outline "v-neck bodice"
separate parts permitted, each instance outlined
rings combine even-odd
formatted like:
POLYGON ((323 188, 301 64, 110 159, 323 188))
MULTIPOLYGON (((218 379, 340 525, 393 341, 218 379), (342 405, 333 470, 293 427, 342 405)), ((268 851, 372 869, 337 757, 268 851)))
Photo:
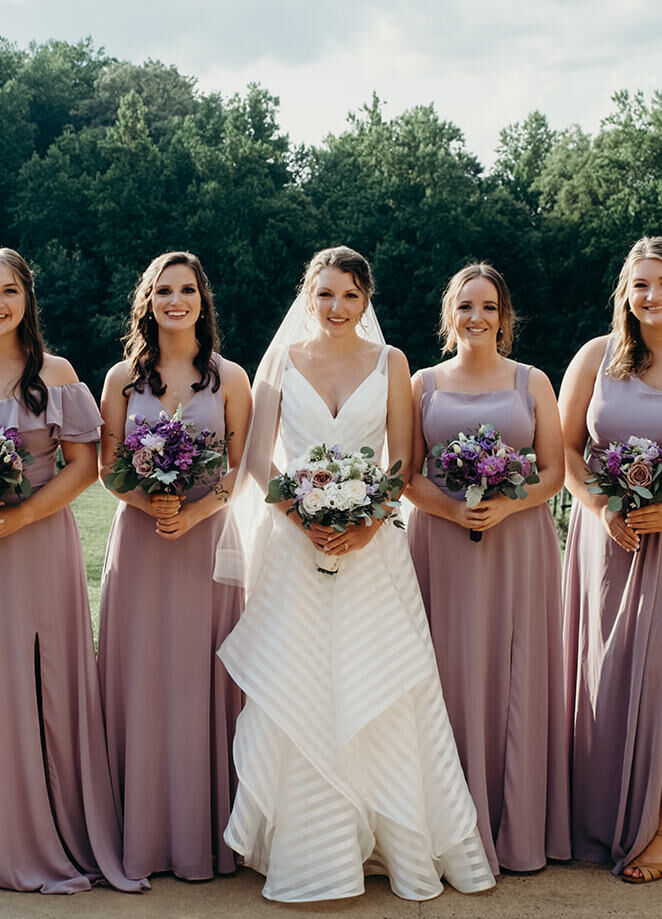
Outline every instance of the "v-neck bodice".
POLYGON ((320 443, 337 444, 350 451, 357 450, 364 446, 371 446, 377 458, 381 455, 385 437, 388 388, 388 345, 380 355, 375 368, 356 388, 345 401, 334 417, 327 404, 305 376, 290 361, 283 372, 281 411, 281 438, 288 461, 304 453, 311 445, 320 443))

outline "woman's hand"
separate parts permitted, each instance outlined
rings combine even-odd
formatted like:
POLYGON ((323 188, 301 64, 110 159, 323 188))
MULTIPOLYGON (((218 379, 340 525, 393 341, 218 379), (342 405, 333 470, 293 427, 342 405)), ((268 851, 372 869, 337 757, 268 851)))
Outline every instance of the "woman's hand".
POLYGON ((350 525, 342 534, 331 528, 319 528, 327 531, 324 546, 318 547, 328 555, 341 556, 366 546, 375 535, 383 521, 377 521, 373 520, 372 525, 356 524, 350 525))
POLYGON ((172 505, 168 505, 168 511, 167 515, 157 519, 156 533, 164 539, 174 540, 179 538, 193 528, 202 518, 195 506, 197 502, 181 504, 176 512, 172 513, 172 505))
POLYGON ((166 520, 178 514, 182 500, 180 496, 169 494, 153 494, 148 496, 148 501, 145 507, 145 512, 158 520, 166 520))
POLYGON ((630 552, 635 551, 639 548, 639 536, 624 518, 620 512, 610 511, 605 503, 601 508, 599 512, 600 519, 609 536, 620 546, 625 550, 630 552))
POLYGON ((628 527, 632 528, 636 534, 642 534, 662 532, 662 504, 657 503, 645 506, 641 508, 629 511, 626 516, 625 521, 628 527))
POLYGON ((457 506, 454 522, 466 528, 482 532, 490 529, 498 524, 508 516, 519 509, 514 506, 516 502, 503 495, 497 495, 490 499, 482 501, 470 509, 464 500, 454 502, 457 506))
POLYGON ((12 535, 24 527, 29 522, 24 511, 24 504, 6 506, 4 502, 0 502, 0 538, 4 538, 12 535))

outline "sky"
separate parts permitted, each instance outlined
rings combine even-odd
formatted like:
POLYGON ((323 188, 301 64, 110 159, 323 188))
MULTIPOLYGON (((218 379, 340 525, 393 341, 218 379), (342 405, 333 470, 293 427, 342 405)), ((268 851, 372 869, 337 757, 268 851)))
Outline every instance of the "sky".
POLYGON ((647 97, 662 86, 662 4, 655 0, 419 0, 256 0, 33 0, 0 0, 0 34, 23 47, 52 37, 72 42, 88 35, 109 54, 136 63, 155 58, 197 78, 201 90, 243 95, 249 82, 258 82, 280 100, 280 126, 296 142, 319 144, 327 134, 342 132, 348 113, 371 101, 373 90, 384 102, 384 116, 391 118, 416 105, 433 103, 440 117, 455 123, 464 133, 468 149, 487 167, 492 164, 501 129, 537 109, 546 114, 552 127, 560 130, 576 123, 593 134, 612 108, 611 95, 620 89, 643 90, 647 97))

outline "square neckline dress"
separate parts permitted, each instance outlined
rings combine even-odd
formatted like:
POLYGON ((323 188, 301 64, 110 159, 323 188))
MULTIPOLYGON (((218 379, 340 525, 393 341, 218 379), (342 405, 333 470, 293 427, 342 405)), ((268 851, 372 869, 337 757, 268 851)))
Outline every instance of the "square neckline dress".
MULTIPOLYGON (((564 709, 560 552, 552 516, 546 503, 516 512, 485 533, 479 543, 471 542, 468 530, 451 521, 414 508, 408 523, 409 542, 429 620, 447 706, 468 784, 478 812, 478 824, 493 873, 498 874, 500 867, 517 871, 533 871, 545 866, 547 858, 568 859, 570 855, 567 740, 564 709)), ((482 393, 450 392, 437 388, 432 367, 422 371, 421 415, 427 455, 435 444, 478 429, 480 423, 491 423, 513 448, 532 446, 535 433, 534 398, 528 390, 530 366, 517 363, 514 388, 482 393)), ((428 460, 427 477, 455 500, 463 500, 463 492, 448 492, 438 480, 434 463, 428 460)))

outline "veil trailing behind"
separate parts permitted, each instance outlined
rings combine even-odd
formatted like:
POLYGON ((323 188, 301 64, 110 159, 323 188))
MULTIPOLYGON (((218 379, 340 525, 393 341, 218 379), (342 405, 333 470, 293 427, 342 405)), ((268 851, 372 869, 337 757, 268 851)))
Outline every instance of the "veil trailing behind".
MULTIPOLYGON (((253 416, 244 452, 234 485, 231 507, 240 535, 240 549, 233 543, 232 528, 226 526, 217 545, 214 579, 221 582, 246 587, 249 591, 261 567, 263 550, 270 535, 269 519, 280 512, 264 502, 269 480, 280 471, 284 457, 279 444, 276 440, 280 411, 282 375, 288 359, 290 347, 295 343, 310 338, 314 330, 316 320, 307 307, 305 294, 300 293, 289 309, 274 336, 257 369, 252 388, 253 402, 253 416)), ((358 334, 366 340, 383 346, 385 341, 372 304, 369 303, 357 327, 358 334)))

